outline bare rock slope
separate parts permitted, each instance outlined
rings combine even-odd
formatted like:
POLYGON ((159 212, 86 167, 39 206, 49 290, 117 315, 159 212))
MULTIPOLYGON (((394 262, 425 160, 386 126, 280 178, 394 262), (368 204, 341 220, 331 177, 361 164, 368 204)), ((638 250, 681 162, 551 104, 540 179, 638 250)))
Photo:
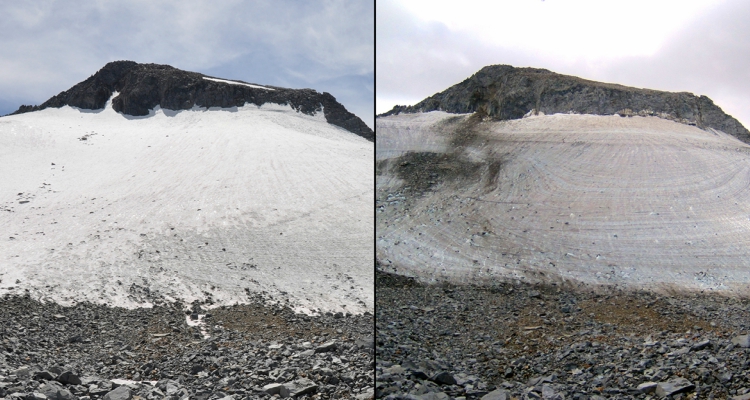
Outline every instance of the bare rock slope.
POLYGON ((187 110, 194 106, 205 107, 241 107, 247 103, 259 106, 270 103, 290 105, 299 112, 312 115, 322 110, 328 122, 372 141, 374 137, 372 130, 359 118, 349 112, 329 93, 319 93, 311 89, 291 89, 268 86, 262 86, 211 78, 199 73, 184 71, 167 65, 141 64, 131 61, 116 61, 107 64, 95 74, 66 91, 60 93, 38 106, 21 106, 14 114, 40 110, 50 107, 59 108, 65 105, 94 110, 102 109, 115 91, 120 94, 112 100, 115 111, 134 116, 145 116, 158 105, 165 109, 176 110, 187 110))
POLYGON ((517 68, 507 65, 494 65, 485 67, 464 81, 425 99, 413 106, 397 106, 382 116, 404 113, 443 111, 451 113, 478 113, 496 120, 518 119, 530 112, 547 114, 570 113, 601 115, 624 115, 657 116, 704 128, 713 128, 735 136, 744 142, 750 143, 750 133, 737 120, 726 114, 706 96, 696 96, 688 92, 675 93, 629 87, 615 84, 597 82, 555 73, 545 69, 529 68, 517 68))

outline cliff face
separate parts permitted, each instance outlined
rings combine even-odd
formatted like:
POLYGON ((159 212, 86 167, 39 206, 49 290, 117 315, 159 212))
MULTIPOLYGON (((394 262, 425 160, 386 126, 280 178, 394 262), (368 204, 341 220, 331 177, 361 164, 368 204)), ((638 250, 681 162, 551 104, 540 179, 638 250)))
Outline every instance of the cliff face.
POLYGON ((51 98, 39 106, 21 106, 13 115, 53 107, 57 108, 67 105, 85 109, 101 109, 114 92, 120 92, 113 100, 113 108, 117 111, 128 115, 139 116, 148 115, 149 111, 158 105, 165 109, 178 110, 190 109, 194 106, 207 107, 225 107, 242 106, 248 103, 260 106, 265 103, 288 104, 298 111, 307 114, 323 111, 327 122, 345 129, 369 140, 374 141, 374 133, 361 119, 349 112, 328 93, 320 93, 311 89, 294 89, 266 86, 267 89, 253 85, 232 84, 204 79, 205 75, 193 72, 183 71, 167 65, 141 64, 131 61, 118 61, 109 63, 92 76, 69 89, 51 98))
POLYGON ((546 114, 563 113, 575 113, 600 115, 643 116, 652 115, 703 128, 713 128, 735 136, 745 143, 750 143, 750 132, 735 119, 726 114, 707 97, 684 92, 676 93, 628 87, 614 84, 595 82, 572 76, 561 75, 544 69, 518 68, 506 65, 486 66, 469 78, 412 106, 397 106, 382 116, 404 113, 425 112, 439 110, 452 113, 479 113, 496 120, 518 119, 530 112, 542 112, 546 114))

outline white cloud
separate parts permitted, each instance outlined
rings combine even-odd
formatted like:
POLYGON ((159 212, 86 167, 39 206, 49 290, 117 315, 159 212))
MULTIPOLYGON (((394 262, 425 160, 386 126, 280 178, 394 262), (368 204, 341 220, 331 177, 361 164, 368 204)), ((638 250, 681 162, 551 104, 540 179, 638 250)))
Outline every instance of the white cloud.
POLYGON ((435 21, 443 23, 453 32, 472 32, 477 40, 493 45, 544 53, 568 59, 651 55, 658 49, 662 41, 671 33, 712 4, 704 0, 660 1, 643 0, 617 1, 583 0, 549 0, 545 1, 511 0, 490 2, 473 0, 458 2, 436 2, 425 0, 407 0, 399 3, 420 21, 435 21))

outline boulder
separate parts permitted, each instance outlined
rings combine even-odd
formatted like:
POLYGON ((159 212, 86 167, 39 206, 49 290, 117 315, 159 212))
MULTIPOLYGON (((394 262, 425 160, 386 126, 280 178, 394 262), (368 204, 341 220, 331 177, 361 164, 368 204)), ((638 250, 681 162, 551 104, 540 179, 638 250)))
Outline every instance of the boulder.
POLYGON ((481 396, 481 400, 506 400, 510 397, 509 396, 507 391, 503 389, 497 389, 493 391, 488 393, 482 397, 481 396))
POLYGON ((131 390, 128 386, 122 385, 124 386, 120 386, 104 395, 103 400, 131 400, 133 396, 131 390))
POLYGON ((444 371, 442 371, 437 373, 430 378, 430 380, 436 383, 444 385, 452 385, 456 384, 456 380, 453 376, 453 375, 448 372, 444 371))
POLYGON ((710 340, 703 340, 703 341, 696 343, 691 346, 690 350, 695 351, 699 351, 704 349, 710 345, 710 340))
POLYGON ((289 392, 289 396, 294 397, 315 393, 319 387, 313 381, 305 378, 301 378, 294 381, 283 384, 288 388, 289 392))
POLYGON ((283 398, 289 397, 289 391, 287 387, 282 384, 278 383, 269 384, 264 386, 262 390, 270 395, 274 395, 278 394, 283 398))
POLYGON ((46 383, 46 384, 39 388, 39 393, 44 395, 50 400, 79 400, 71 392, 67 390, 59 383, 54 381, 51 381, 46 383))
POLYGON ((315 352, 318 353, 334 351, 336 348, 336 342, 337 341, 333 340, 322 344, 317 347, 316 346, 315 352))
POLYGON ((637 390, 641 393, 650 393, 655 391, 657 387, 658 383, 654 382, 646 382, 639 385, 638 384, 637 390))
POLYGON ((750 335, 742 335, 734 337, 731 341, 732 343, 743 348, 750 348, 750 335))
POLYGON ((668 382, 662 382, 658 383, 655 392, 659 397, 663 397, 672 396, 681 393, 685 393, 691 391, 695 389, 695 385, 686 379, 682 378, 675 378, 668 382))
POLYGON ((61 383, 65 384, 80 385, 82 382, 80 378, 74 373, 71 371, 65 371, 61 373, 61 374, 57 376, 56 380, 61 383))
POLYGON ((50 381, 48 380, 53 380, 56 378, 48 371, 38 371, 34 372, 34 378, 39 380, 43 380, 50 381))

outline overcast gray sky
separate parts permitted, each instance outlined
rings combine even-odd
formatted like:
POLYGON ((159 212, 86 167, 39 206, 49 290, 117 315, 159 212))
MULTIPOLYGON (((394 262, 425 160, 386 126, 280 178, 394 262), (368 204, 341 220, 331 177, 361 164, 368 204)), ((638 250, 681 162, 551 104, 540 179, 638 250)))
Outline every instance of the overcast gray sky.
POLYGON ((0 0, 0 116, 14 111, 22 104, 38 104, 92 75, 110 60, 131 60, 143 63, 169 64, 180 69, 199 72, 219 77, 293 88, 310 88, 331 93, 349 110, 373 127, 374 65, 374 0, 285 1, 281 0, 230 1, 144 0, 71 2, 67 1, 37 0, 32 2, 0 0))
POLYGON ((484 66, 492 64, 508 64, 519 67, 537 67, 588 79, 667 91, 685 91, 710 97, 715 103, 750 129, 750 2, 741 0, 679 0, 630 0, 625 2, 592 0, 516 0, 441 2, 421 0, 376 0, 377 59, 376 110, 381 114, 397 104, 411 104, 462 81, 484 66))

